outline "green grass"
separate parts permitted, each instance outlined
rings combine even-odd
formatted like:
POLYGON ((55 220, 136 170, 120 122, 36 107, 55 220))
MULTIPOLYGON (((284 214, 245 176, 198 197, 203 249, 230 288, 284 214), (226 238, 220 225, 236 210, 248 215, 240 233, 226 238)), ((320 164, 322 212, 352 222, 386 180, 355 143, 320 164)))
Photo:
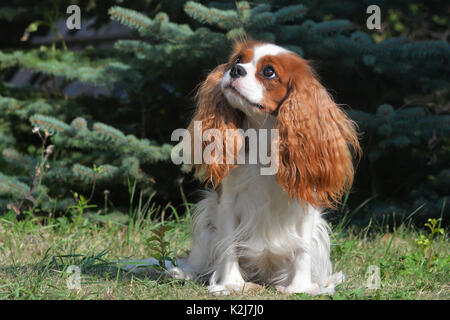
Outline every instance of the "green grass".
MULTIPOLYGON (((114 214, 106 216, 85 213, 71 221, 65 218, 28 218, 18 222, 12 214, 0 216, 0 299, 231 299, 450 299, 450 267, 447 234, 436 236, 433 245, 433 258, 430 262, 415 241, 424 231, 403 225, 390 232, 383 227, 358 230, 348 227, 333 235, 331 256, 335 271, 343 270, 346 275, 346 281, 337 287, 335 295, 310 297, 302 294, 287 295, 276 292, 272 287, 262 291, 237 294, 227 297, 217 297, 208 293, 204 284, 189 281, 154 279, 118 271, 114 264, 120 259, 141 259, 151 256, 149 240, 161 224, 161 216, 157 219, 150 214, 145 219, 135 213, 143 209, 150 213, 158 211, 149 204, 139 201, 138 210, 130 212, 128 221, 116 220, 114 214), (369 265, 379 266, 381 275, 381 287, 377 290, 369 290, 366 286, 366 271, 369 265), (66 288, 69 274, 65 272, 69 265, 78 265, 82 271, 81 286, 79 290, 66 288)), ((166 217, 165 225, 172 227, 165 235, 171 256, 184 255, 190 248, 190 217, 180 218, 175 209, 167 207, 172 213, 172 217, 166 217)))

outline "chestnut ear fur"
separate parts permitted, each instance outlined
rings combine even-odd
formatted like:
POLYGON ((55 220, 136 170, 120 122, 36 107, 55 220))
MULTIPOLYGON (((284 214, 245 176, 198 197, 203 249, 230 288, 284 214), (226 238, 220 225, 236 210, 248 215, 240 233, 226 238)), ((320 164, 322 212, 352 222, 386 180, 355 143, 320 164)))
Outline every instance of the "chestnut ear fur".
POLYGON ((354 171, 352 151, 359 155, 361 151, 354 122, 348 118, 342 110, 335 104, 326 90, 319 82, 307 62, 299 57, 295 56, 295 65, 289 85, 289 96, 279 108, 275 126, 279 131, 279 168, 276 178, 281 187, 288 192, 291 197, 305 202, 317 207, 334 207, 340 200, 342 196, 350 187, 353 181, 354 171))
MULTIPOLYGON (((237 129, 241 127, 243 118, 240 112, 229 105, 221 90, 221 82, 227 64, 222 64, 217 67, 210 73, 205 81, 201 84, 197 94, 197 107, 196 112, 188 128, 192 138, 194 135, 194 121, 201 121, 203 131, 210 129, 216 129, 221 133, 222 137, 226 136, 225 130, 230 129, 237 129)), ((209 143, 219 143, 224 144, 218 149, 223 150, 223 156, 221 161, 214 161, 210 164, 203 163, 196 165, 196 173, 200 175, 205 182, 211 182, 214 187, 217 187, 220 183, 236 165, 232 164, 227 164, 227 156, 234 156, 236 161, 238 143, 232 146, 226 146, 227 140, 226 139, 209 142, 202 139, 202 152, 209 143)), ((219 157, 213 154, 215 158, 219 157)), ((194 143, 191 147, 194 148, 194 143)))

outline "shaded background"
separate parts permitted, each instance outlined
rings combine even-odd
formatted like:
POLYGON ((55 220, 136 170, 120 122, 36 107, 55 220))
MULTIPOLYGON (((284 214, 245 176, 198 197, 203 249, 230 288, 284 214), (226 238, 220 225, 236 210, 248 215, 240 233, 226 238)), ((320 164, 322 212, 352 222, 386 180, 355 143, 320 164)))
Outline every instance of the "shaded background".
POLYGON ((130 200, 129 186, 135 183, 138 192, 164 206, 169 202, 177 209, 183 209, 183 190, 188 202, 196 202, 201 186, 193 175, 170 163, 170 137, 173 129, 186 127, 193 112, 196 87, 214 66, 227 60, 231 43, 245 33, 287 47, 313 62, 322 82, 334 98, 359 125, 365 154, 359 163, 355 183, 344 208, 334 216, 334 220, 358 208, 352 222, 365 226, 370 219, 383 222, 403 219, 413 213, 416 221, 443 215, 448 220, 449 206, 444 206, 450 190, 449 95, 449 7, 447 1, 290 1, 259 1, 241 2, 219 1, 45 1, 37 5, 29 0, 0 5, 0 26, 3 35, 0 44, 0 179, 0 206, 5 213, 17 207, 21 213, 65 215, 68 207, 76 203, 75 192, 86 196, 99 214, 127 213, 130 200), (46 144, 55 144, 55 149, 47 161, 50 167, 42 171, 42 182, 35 186, 36 167, 41 161, 41 140, 31 129, 36 126, 53 132, 46 144), (66 7, 76 3, 81 9, 81 29, 71 31, 66 28, 66 7), (381 30, 368 30, 366 8, 374 3, 381 8, 381 30), (95 172, 93 165, 104 167, 102 172, 95 172))

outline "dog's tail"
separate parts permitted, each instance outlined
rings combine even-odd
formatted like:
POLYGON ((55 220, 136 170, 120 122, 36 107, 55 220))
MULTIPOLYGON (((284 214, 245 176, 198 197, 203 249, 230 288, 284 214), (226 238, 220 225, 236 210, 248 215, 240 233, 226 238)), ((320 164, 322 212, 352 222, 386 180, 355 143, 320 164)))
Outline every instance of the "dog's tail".
POLYGON ((193 271, 191 266, 189 263, 188 258, 177 258, 173 263, 167 260, 164 261, 164 267, 162 267, 157 259, 153 258, 146 259, 140 260, 121 260, 119 263, 119 267, 120 269, 136 275, 145 276, 152 278, 160 277, 178 279, 189 280, 193 280, 197 278, 197 274, 193 271))
MULTIPOLYGON (((154 258, 148 258, 150 259, 134 260, 120 260, 118 263, 118 268, 122 270, 127 271, 134 274, 144 275, 152 277, 155 277, 164 273, 164 272, 159 271, 161 268, 156 267, 161 265, 158 260, 154 258)), ((166 260, 164 269, 169 270, 174 267, 172 262, 166 260)))

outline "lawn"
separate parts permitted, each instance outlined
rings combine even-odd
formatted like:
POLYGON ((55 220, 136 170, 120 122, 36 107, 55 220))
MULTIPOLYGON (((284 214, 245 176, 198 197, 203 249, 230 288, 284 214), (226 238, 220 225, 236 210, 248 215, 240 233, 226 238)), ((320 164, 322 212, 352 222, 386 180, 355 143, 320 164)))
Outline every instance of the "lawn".
MULTIPOLYGON (((140 259, 155 255, 154 246, 158 247, 162 244, 151 240, 162 225, 171 227, 164 236, 167 246, 165 255, 172 257, 185 254, 190 247, 190 220, 189 213, 180 218, 174 208, 166 207, 167 217, 149 214, 144 218, 131 212, 132 220, 121 214, 103 215, 81 211, 71 219, 33 216, 18 221, 11 212, 0 217, 0 299, 237 299, 450 299, 450 263, 447 234, 437 234, 425 250, 418 245, 416 240, 430 232, 405 224, 390 230, 385 226, 371 224, 365 228, 341 228, 335 225, 332 243, 332 260, 336 271, 343 270, 346 275, 346 281, 337 287, 335 295, 310 297, 302 294, 288 295, 279 293, 270 287, 260 291, 232 295, 231 297, 217 297, 208 293, 204 284, 188 281, 158 279, 133 275, 116 268, 116 262, 121 259, 140 259), (79 289, 69 289, 67 285, 69 275, 66 271, 71 264, 81 267, 81 285, 79 289), (368 289, 366 271, 372 264, 380 269, 380 289, 368 289)), ((146 212, 161 211, 147 205, 146 212)), ((141 204, 136 212, 146 206, 141 204)))

